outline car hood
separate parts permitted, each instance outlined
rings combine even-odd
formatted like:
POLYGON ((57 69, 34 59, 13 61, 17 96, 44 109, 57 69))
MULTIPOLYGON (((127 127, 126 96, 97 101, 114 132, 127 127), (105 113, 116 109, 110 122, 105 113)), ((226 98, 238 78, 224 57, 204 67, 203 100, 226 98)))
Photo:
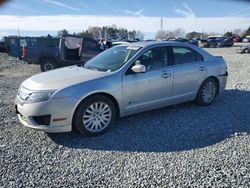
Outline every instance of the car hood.
POLYGON ((29 78, 22 83, 22 86, 28 89, 33 90, 54 90, 67 87, 75 84, 84 82, 98 78, 103 77, 111 73, 107 72, 102 72, 94 70, 86 69, 82 67, 75 66, 71 66, 71 67, 60 68, 58 69, 42 73, 35 75, 29 78))

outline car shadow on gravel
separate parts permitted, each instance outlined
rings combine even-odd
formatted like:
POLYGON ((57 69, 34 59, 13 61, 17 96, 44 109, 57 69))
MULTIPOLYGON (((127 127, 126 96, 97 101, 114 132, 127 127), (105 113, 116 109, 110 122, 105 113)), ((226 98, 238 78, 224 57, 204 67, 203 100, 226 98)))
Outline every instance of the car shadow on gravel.
POLYGON ((250 133, 250 117, 249 113, 250 105, 250 91, 232 90, 227 90, 221 95, 220 95, 212 105, 205 107, 199 107, 190 102, 139 114, 133 116, 120 119, 112 129, 104 134, 97 137, 88 137, 82 136, 76 133, 49 134, 49 137, 56 143, 65 147, 81 149, 86 149, 112 151, 127 151, 150 152, 165 152, 182 151, 206 147, 220 142, 230 137, 235 134, 250 133))

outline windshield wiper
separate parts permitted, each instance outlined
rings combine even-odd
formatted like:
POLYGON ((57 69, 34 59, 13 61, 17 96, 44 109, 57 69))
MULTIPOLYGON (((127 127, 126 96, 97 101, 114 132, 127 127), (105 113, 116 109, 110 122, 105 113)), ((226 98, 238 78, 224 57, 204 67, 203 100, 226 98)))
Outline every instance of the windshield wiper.
POLYGON ((98 71, 98 69, 93 67, 82 66, 85 68, 91 70, 98 71))
POLYGON ((103 69, 95 67, 83 66, 85 68, 91 70, 98 71, 105 72, 109 69, 103 69))

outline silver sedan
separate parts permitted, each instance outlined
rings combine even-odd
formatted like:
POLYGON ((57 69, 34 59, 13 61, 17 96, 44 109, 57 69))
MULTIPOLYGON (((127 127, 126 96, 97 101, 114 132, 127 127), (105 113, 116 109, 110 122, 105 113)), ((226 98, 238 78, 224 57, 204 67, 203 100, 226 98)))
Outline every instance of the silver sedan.
POLYGON ((42 130, 46 132, 66 132, 70 131, 74 128, 84 135, 97 135, 105 131, 112 126, 117 118, 158 108, 193 100, 196 104, 204 106, 211 104, 219 93, 225 89, 228 75, 227 71, 227 67, 223 58, 214 56, 200 48, 191 44, 174 42, 144 42, 119 45, 107 50, 90 60, 85 65, 79 66, 73 66, 50 71, 33 76, 22 83, 19 89, 15 102, 16 111, 22 124, 33 129, 42 130))

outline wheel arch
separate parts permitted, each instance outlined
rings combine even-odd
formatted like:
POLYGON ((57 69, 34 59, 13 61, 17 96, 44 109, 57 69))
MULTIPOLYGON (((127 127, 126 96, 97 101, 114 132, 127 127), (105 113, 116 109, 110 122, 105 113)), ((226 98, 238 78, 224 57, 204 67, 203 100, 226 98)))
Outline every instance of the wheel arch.
POLYGON ((108 93, 104 92, 96 92, 98 93, 94 93, 89 95, 82 99, 81 100, 76 106, 74 110, 71 122, 72 126, 72 128, 74 128, 73 124, 76 113, 77 110, 84 101, 89 98, 95 96, 100 95, 104 96, 108 98, 114 103, 116 110, 116 117, 120 117, 120 106, 118 102, 114 96, 108 93))
POLYGON ((217 94, 219 94, 220 85, 218 84, 220 84, 219 79, 215 76, 208 76, 201 84, 195 96, 194 102, 199 105, 202 106, 206 106, 212 103, 215 98, 217 94), (214 96, 213 97, 212 101, 206 102, 203 101, 203 98, 201 101, 202 96, 201 98, 201 91, 204 84, 207 80, 213 80, 213 81, 215 84, 216 90, 217 90, 214 96))
POLYGON ((51 60, 55 62, 57 64, 58 63, 56 57, 48 55, 44 56, 42 56, 39 58, 39 62, 40 64, 44 62, 43 61, 47 60, 51 60))
POLYGON ((205 81, 209 79, 211 79, 215 80, 217 88, 217 93, 215 94, 219 94, 220 84, 219 79, 215 76, 211 76, 207 77, 205 80, 202 81, 196 95, 196 97, 198 93, 200 89, 200 88, 205 81))
POLYGON ((216 83, 217 89, 217 94, 219 94, 220 87, 220 83, 218 78, 215 76, 210 76, 205 80, 210 79, 214 79, 216 83))

